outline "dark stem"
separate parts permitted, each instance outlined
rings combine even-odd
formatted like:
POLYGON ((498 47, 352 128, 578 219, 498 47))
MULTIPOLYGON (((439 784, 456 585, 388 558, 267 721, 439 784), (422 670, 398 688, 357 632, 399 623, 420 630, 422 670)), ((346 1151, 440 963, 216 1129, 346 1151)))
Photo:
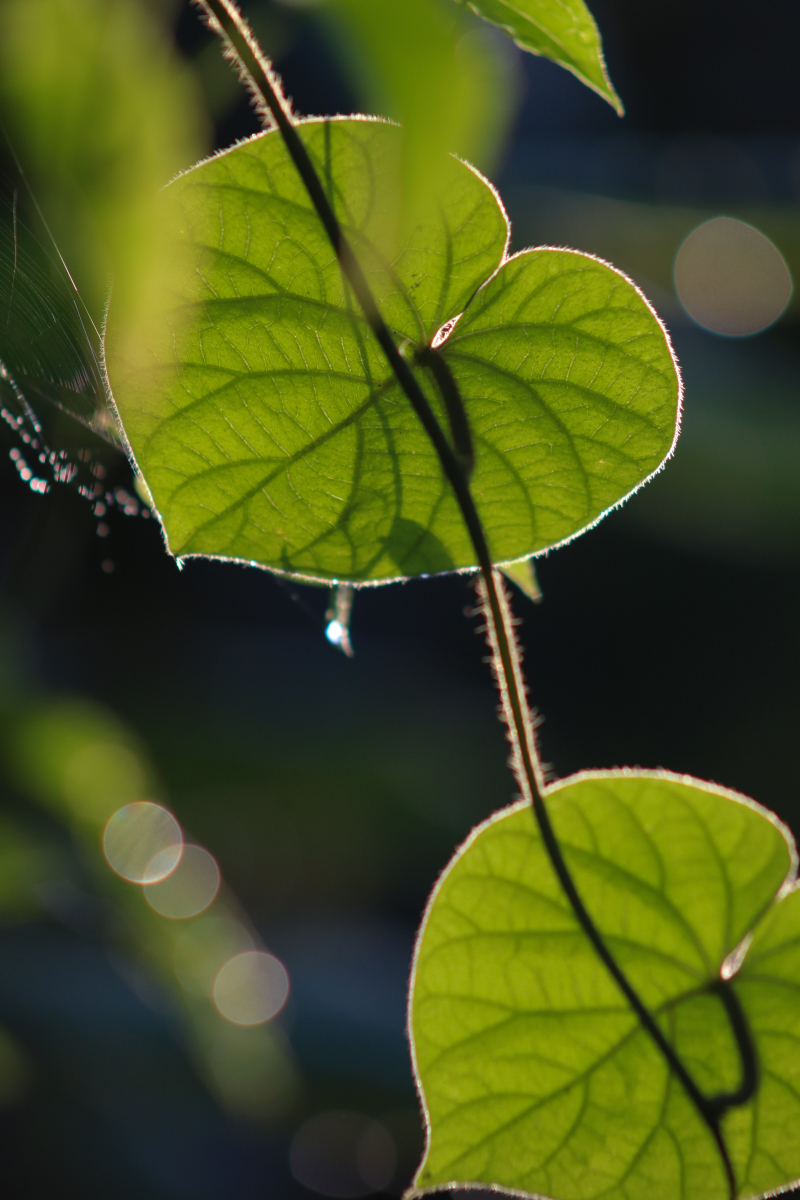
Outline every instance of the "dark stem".
POLYGON ((721 1093, 709 1099, 708 1104, 720 1120, 727 1109, 745 1104, 754 1096, 758 1086, 759 1078, 758 1060, 748 1022, 737 995, 729 981, 724 978, 719 978, 707 989, 713 994, 719 997, 726 1011, 740 1056, 742 1075, 739 1087, 733 1092, 721 1093))
POLYGON ((446 478, 452 487, 474 549, 480 571, 489 636, 495 655, 500 689, 507 718, 517 774, 526 797, 530 800, 550 862, 584 933, 709 1128, 721 1155, 732 1200, 737 1189, 732 1165, 720 1131, 721 1116, 728 1107, 746 1102, 755 1087, 755 1056, 738 1002, 726 1000, 730 987, 720 992, 742 1055, 743 1083, 736 1093, 706 1099, 604 943, 575 886, 552 827, 544 801, 544 780, 536 749, 516 645, 510 632, 513 626, 501 578, 494 565, 468 481, 465 458, 471 461, 472 445, 462 401, 448 367, 437 353, 422 351, 421 360, 430 369, 440 389, 451 426, 455 448, 450 445, 407 360, 401 356, 380 312, 358 261, 340 225, 293 120, 277 80, 232 0, 193 0, 219 35, 261 110, 274 121, 332 245, 342 269, 393 372, 433 444, 446 478))
POLYGON ((549 859, 580 926, 636 1014, 642 1026, 653 1040, 687 1093, 714 1138, 723 1162, 732 1200, 736 1190, 733 1168, 720 1129, 720 1120, 726 1108, 741 1101, 721 1096, 712 1101, 705 1097, 610 952, 587 910, 573 880, 552 826, 543 797, 543 778, 534 740, 532 723, 528 714, 515 639, 508 632, 512 627, 502 578, 496 570, 481 580, 490 643, 502 668, 501 695, 510 729, 516 771, 526 798, 530 800, 549 859))
POLYGON ((445 406, 454 447, 464 474, 469 480, 474 469, 475 461, 471 430, 463 401, 455 380, 446 361, 436 348, 429 346, 419 347, 415 354, 415 361, 429 370, 436 383, 445 406))
POLYGON ((361 267, 340 225, 313 164, 292 120, 291 113, 269 64, 262 56, 244 21, 231 0, 193 0, 203 12, 211 28, 222 37, 245 82, 262 110, 272 116, 337 256, 339 263, 394 374, 435 448, 447 480, 453 488, 473 543, 480 539, 484 551, 481 567, 485 561, 491 568, 491 561, 483 532, 458 458, 448 442, 407 360, 400 355, 392 335, 382 318, 361 267))
POLYGON ((557 876, 581 927, 604 964, 635 1012, 640 1022, 656 1044, 673 1072, 683 1086, 712 1135, 722 1158, 732 1200, 736 1194, 736 1182, 732 1164, 720 1128, 721 1118, 728 1107, 746 1102, 753 1092, 749 1092, 740 1100, 738 1094, 722 1095, 710 1100, 703 1095, 678 1055, 610 953, 587 911, 570 875, 541 798, 536 796, 533 805, 544 843, 557 876))

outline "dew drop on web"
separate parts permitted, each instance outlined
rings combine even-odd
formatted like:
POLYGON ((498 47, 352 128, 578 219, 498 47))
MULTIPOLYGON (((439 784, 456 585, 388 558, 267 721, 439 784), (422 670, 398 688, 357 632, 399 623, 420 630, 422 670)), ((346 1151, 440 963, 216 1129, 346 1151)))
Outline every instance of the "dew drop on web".
POLYGON ((12 439, 8 453, 22 483, 42 497, 60 485, 70 487, 92 506, 101 539, 112 532, 111 514, 150 517, 150 506, 135 494, 135 481, 128 487, 109 485, 107 462, 129 472, 108 404, 101 363, 101 335, 84 302, 27 182, 9 145, 0 168, 0 422, 12 439), (73 419, 65 424, 63 413, 73 419))

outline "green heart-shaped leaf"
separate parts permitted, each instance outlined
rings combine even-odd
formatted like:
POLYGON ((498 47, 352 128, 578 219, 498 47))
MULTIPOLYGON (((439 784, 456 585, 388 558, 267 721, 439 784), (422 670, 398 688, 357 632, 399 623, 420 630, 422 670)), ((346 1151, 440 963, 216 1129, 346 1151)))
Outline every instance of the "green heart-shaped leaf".
MULTIPOLYGON (((455 1183, 489 1184, 559 1200, 676 1200, 718 1200, 729 1193, 722 1156, 709 1129, 581 929, 547 858, 530 806, 520 803, 487 820, 458 851, 431 898, 418 945, 412 979, 411 1028, 417 1076, 429 1123, 429 1145, 412 1190, 420 1192, 455 1183)), ((796 865, 792 836, 769 813, 739 795, 683 777, 632 771, 592 773, 549 787, 547 803, 559 843, 580 895, 614 957, 707 1098, 735 1092, 743 1075, 742 1056, 719 989, 732 988, 748 1023, 758 1065, 757 1088, 750 1102, 727 1110, 720 1127, 742 1197, 785 1187, 800 1175, 800 893, 774 902, 796 865), (738 972, 734 970, 754 928, 753 943, 738 972)))
POLYGON ((607 74, 598 29, 589 10, 581 0, 477 0, 469 0, 469 7, 478 15, 502 28, 524 49, 551 59, 568 69, 605 99, 622 115, 624 110, 607 74))
MULTIPOLYGON (((112 298, 105 347, 110 380, 126 435, 160 513, 172 553, 240 559, 317 580, 377 581, 476 565, 473 550, 437 458, 342 278, 338 263, 278 134, 270 132, 195 167, 164 192, 164 219, 174 232, 174 249, 147 328, 136 332, 117 325, 112 298)), ((472 489, 495 561, 511 561, 542 551, 579 533, 656 471, 673 445, 679 406, 678 374, 663 328, 635 287, 607 264, 570 251, 531 250, 504 261, 509 226, 495 194, 479 174, 452 158, 442 207, 416 226, 398 250, 385 245, 399 177, 402 130, 380 121, 309 121, 298 127, 395 338, 413 363, 416 351, 434 342, 462 393, 477 452, 472 489)), ((415 366, 421 384, 445 428, 448 422, 432 374, 415 366)))

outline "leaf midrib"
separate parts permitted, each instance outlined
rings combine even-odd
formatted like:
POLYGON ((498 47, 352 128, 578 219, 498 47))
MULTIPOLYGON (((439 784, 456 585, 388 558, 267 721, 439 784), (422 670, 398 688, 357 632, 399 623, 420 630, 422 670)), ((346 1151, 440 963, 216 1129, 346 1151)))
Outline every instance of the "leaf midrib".
POLYGON ((496 4, 512 13, 524 23, 529 25, 541 35, 544 41, 550 43, 561 51, 564 56, 578 68, 579 62, 572 53, 558 37, 531 14, 519 9, 507 0, 493 0, 496 4))

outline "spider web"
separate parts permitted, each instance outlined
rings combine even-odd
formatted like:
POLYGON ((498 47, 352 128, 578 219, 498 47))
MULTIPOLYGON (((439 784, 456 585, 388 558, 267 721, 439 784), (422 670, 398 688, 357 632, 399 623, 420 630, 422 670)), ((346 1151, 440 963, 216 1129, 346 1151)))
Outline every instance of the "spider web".
MULTIPOLYGON (((0 416, 14 443, 8 453, 22 480, 33 491, 44 495, 55 485, 73 486, 93 507, 99 536, 108 535, 107 517, 112 509, 129 516, 150 517, 150 508, 127 488, 107 484, 122 454, 101 365, 102 336, 77 287, 8 138, 0 126, 0 150, 4 141, 10 165, 0 165, 0 416)), ((349 625, 353 599, 352 589, 332 587, 323 624, 329 640, 351 657, 349 625)), ((278 583, 317 625, 319 619, 293 585, 276 577, 278 583)))
POLYGON ((55 485, 70 485, 92 503, 102 537, 109 530, 101 521, 112 507, 129 515, 149 515, 149 509, 127 487, 109 487, 105 481, 111 468, 117 475, 122 448, 117 437, 101 366, 101 335, 70 273, 6 134, 2 134, 4 160, 0 168, 0 416, 12 445, 8 453, 25 485, 44 495, 55 485))

